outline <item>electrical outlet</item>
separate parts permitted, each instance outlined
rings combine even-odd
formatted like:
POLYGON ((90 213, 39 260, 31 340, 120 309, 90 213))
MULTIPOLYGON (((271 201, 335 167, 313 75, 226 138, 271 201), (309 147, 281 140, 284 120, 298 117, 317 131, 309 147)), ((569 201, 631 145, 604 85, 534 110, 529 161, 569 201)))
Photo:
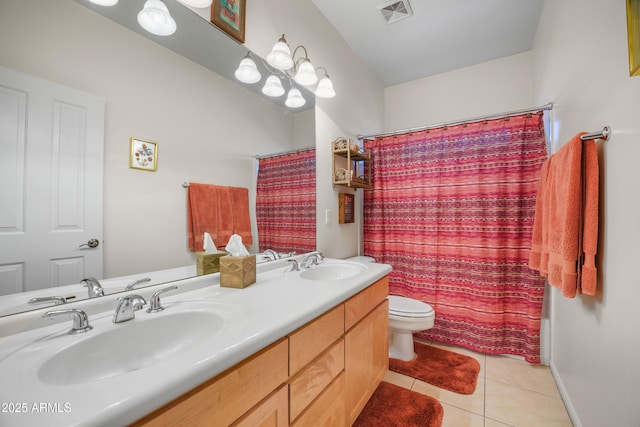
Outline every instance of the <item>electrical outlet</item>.
POLYGON ((332 214, 332 210, 330 209, 326 209, 325 212, 325 224, 327 225, 331 224, 332 214))

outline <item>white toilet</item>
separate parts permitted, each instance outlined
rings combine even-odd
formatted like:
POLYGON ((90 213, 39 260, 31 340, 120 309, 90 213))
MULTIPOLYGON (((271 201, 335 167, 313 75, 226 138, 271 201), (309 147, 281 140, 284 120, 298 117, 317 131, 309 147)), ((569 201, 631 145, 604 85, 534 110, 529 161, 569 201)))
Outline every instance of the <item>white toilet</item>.
MULTIPOLYGON (((435 314, 433 309, 429 304, 413 299, 400 296, 391 295, 388 297, 389 303, 389 357, 407 361, 413 360, 416 356, 414 349, 413 333, 429 329, 434 326, 435 314)), ((352 261, 363 262, 376 262, 372 257, 359 256, 348 259, 352 261)))

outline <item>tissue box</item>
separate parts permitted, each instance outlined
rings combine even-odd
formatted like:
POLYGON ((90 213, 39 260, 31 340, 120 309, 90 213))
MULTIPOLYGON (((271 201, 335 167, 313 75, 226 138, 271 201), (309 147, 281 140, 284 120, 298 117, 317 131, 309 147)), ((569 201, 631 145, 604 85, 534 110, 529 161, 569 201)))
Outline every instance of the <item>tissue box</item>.
POLYGON ((220 260, 220 287, 244 288, 256 282, 256 255, 242 256, 223 256, 220 260))
POLYGON ((204 275, 220 272, 220 259, 224 256, 226 256, 226 252, 213 253, 197 252, 196 254, 196 258, 197 276, 204 275))

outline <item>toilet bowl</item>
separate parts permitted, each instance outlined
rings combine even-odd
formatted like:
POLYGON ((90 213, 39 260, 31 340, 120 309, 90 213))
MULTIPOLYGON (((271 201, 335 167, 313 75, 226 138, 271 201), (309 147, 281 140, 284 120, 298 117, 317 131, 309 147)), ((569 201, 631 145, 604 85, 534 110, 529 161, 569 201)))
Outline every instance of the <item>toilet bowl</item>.
MULTIPOLYGON (((389 303, 389 357, 407 361, 413 360, 416 356, 414 349, 413 333, 429 329, 434 326, 435 312, 431 306, 421 301, 405 297, 392 295, 388 297, 389 303)), ((349 259, 350 261, 365 262, 376 262, 372 257, 357 256, 349 259)))
POLYGON ((416 356, 414 349, 413 333, 429 329, 434 326, 435 313, 431 306, 421 301, 405 297, 391 295, 388 297, 389 303, 389 357, 407 361, 413 360, 416 356))

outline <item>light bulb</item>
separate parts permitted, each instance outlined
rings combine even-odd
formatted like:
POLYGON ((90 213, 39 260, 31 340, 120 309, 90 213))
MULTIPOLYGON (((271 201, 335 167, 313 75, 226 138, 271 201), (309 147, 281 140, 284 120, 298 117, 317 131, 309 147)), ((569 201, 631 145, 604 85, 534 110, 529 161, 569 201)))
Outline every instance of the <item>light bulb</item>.
POLYGON ((278 97, 284 94, 285 90, 282 86, 280 79, 274 75, 270 75, 267 79, 262 89, 262 93, 268 96, 273 97, 278 97))
POLYGON ((266 60, 269 64, 275 68, 283 71, 292 68, 294 64, 289 47, 283 35, 276 43, 273 47, 270 53, 267 55, 266 60))
POLYGON ((139 23, 144 29, 153 34, 160 36, 167 36, 173 34, 176 30, 177 26, 175 21, 171 16, 165 4, 160 0, 147 0, 144 5, 143 9, 138 13, 137 18, 139 23))
POLYGON ((300 91, 296 88, 292 88, 289 92, 286 100, 285 105, 290 108, 297 108, 303 106, 306 102, 302 96, 300 91))
POLYGON ((296 74, 295 73, 294 80, 300 84, 306 86, 312 85, 318 82, 318 79, 313 66, 308 59, 304 59, 301 63, 296 74))
POLYGON ((336 93, 333 87, 332 82, 328 76, 328 75, 321 78, 319 82, 315 92, 315 96, 322 98, 331 98, 335 97, 336 93))
POLYGON ((235 72, 235 77, 240 81, 244 83, 251 84, 258 82, 261 78, 261 75, 257 68, 256 64, 249 56, 243 58, 235 72))

